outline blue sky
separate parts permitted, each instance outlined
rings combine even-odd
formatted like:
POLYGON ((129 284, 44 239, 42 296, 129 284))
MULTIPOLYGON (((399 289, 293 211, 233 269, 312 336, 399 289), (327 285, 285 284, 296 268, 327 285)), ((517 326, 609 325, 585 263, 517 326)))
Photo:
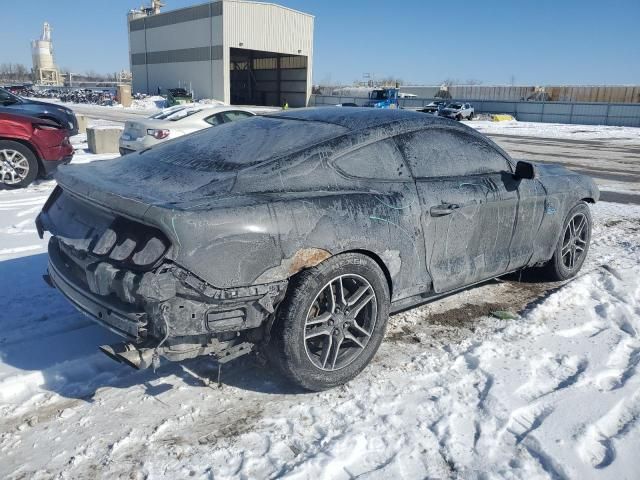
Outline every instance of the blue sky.
MULTIPOLYGON (((437 84, 444 79, 479 80, 487 84, 562 84, 640 84, 640 0, 610 0, 606 2, 569 0, 523 2, 514 0, 452 1, 407 0, 394 2, 377 0, 280 0, 275 2, 316 15, 314 82, 350 83, 361 78, 365 71, 378 77, 397 76, 407 83, 437 84)), ((105 73, 128 68, 127 52, 126 12, 142 0, 25 0, 1 5, 0 62, 16 62, 31 65, 29 41, 39 36, 43 20, 52 23, 56 63, 79 73, 89 70, 105 73)), ((203 2, 196 0, 166 0, 168 10, 203 2)))

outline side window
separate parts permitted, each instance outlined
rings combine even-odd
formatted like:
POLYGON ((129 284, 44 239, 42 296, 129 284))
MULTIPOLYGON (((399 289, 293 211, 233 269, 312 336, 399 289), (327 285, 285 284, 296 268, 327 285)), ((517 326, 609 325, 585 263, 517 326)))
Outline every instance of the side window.
POLYGON ((337 169, 348 175, 356 177, 383 180, 399 181, 410 180, 412 179, 395 142, 391 139, 387 139, 368 145, 346 154, 336 160, 334 164, 337 169))
POLYGON ((221 113, 225 122, 231 122, 239 120, 253 116, 253 115, 247 112, 241 111, 229 111, 221 113))
POLYGON ((3 103, 8 102, 10 103, 12 99, 11 95, 7 92, 2 90, 0 90, 0 103, 5 104, 3 103))
POLYGON ((219 125, 223 123, 223 121, 219 113, 205 118, 204 121, 208 123, 213 126, 215 126, 219 125))
POLYGON ((398 144, 415 177, 419 178, 472 175, 508 171, 512 171, 508 161, 492 146, 481 139, 461 131, 434 128, 403 135, 397 137, 398 144))

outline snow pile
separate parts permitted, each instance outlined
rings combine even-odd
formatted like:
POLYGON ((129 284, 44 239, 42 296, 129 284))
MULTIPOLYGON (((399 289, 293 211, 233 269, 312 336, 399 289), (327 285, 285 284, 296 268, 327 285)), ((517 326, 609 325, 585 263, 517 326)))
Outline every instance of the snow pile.
POLYGON ((584 125, 564 124, 510 121, 495 122, 483 119, 463 122, 485 134, 502 134, 551 138, 563 138, 585 140, 620 140, 640 144, 640 128, 634 127, 628 127, 593 125, 584 125))
POLYGON ((166 99, 161 96, 151 96, 140 99, 136 99, 132 100, 132 104, 130 108, 136 110, 143 110, 154 111, 165 108, 167 103, 166 99))
MULTIPOLYGON (((0 472, 1 478, 314 478, 341 479, 354 478, 635 478, 640 426, 640 207, 601 203, 593 207, 595 225, 591 252, 580 276, 565 284, 546 284, 509 279, 485 285, 392 317, 384 344, 371 366, 349 385, 324 393, 302 393, 248 358, 224 367, 222 390, 208 380, 216 377, 216 366, 206 359, 164 365, 157 371, 136 372, 97 353, 97 345, 116 342, 118 338, 81 315, 40 279, 46 267, 45 242, 38 239, 32 222, 55 183, 43 180, 23 191, 0 191, 0 276, 3 294, 0 303, 0 472), (488 315, 495 310, 512 310, 517 319, 501 320, 488 315)), ((95 157, 81 152, 74 161, 90 161, 95 157)))

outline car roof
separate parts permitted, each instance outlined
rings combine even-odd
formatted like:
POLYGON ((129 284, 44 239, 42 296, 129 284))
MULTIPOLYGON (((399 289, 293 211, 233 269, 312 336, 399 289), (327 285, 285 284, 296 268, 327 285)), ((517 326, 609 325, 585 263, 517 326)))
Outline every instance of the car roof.
POLYGON ((458 124, 448 119, 427 115, 421 113, 399 109, 379 109, 367 107, 351 107, 346 109, 339 107, 317 107, 313 108, 303 108, 265 116, 276 118, 288 118, 294 120, 328 123, 343 127, 353 132, 378 127, 383 127, 394 123, 405 124, 407 130, 439 124, 453 126, 458 124))

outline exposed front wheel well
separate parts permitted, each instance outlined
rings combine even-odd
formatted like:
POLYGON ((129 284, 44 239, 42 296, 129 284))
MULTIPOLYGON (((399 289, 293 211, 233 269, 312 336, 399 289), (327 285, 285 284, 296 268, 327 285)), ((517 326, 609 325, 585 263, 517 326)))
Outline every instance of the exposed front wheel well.
POLYGON ((593 198, 587 197, 582 199, 581 200, 581 201, 592 204, 595 204, 595 200, 593 198))

